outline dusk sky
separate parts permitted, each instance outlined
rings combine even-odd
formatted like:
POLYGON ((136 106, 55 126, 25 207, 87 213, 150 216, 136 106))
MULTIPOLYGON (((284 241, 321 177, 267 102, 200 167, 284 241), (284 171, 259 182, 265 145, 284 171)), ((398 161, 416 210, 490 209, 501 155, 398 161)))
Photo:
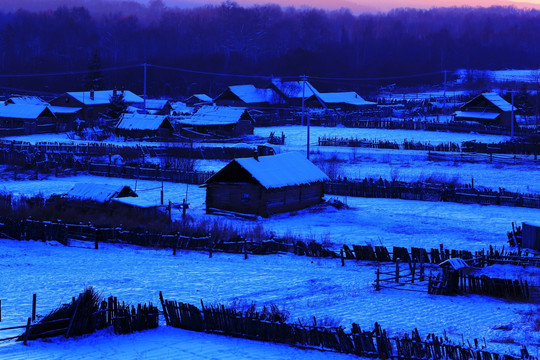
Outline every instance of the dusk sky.
MULTIPOLYGON (((520 8, 533 8, 540 9, 540 0, 527 0, 523 1, 513 0, 416 0, 382 0, 378 1, 366 0, 236 0, 237 3, 244 6, 255 4, 274 3, 283 6, 295 6, 297 7, 305 5, 313 7, 329 9, 338 9, 344 7, 349 8, 355 12, 372 11, 387 11, 393 8, 401 8, 405 7, 418 8, 446 7, 455 6, 482 6, 487 7, 495 5, 506 6, 514 6, 520 8)), ((222 0, 163 0, 166 4, 182 6, 188 3, 192 6, 194 4, 219 4, 223 2, 222 0)))

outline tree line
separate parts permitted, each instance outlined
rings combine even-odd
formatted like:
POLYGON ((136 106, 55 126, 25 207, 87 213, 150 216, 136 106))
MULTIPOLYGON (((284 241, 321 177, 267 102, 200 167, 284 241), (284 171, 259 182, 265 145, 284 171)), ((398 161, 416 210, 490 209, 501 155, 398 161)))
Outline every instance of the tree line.
MULTIPOLYGON (((186 9, 168 7, 158 0, 147 5, 123 2, 123 8, 116 6, 107 11, 102 0, 100 10, 83 6, 69 7, 63 5, 53 10, 34 10, 0 11, 0 74, 63 72, 91 69, 94 78, 89 83, 88 74, 24 78, 0 78, 0 86, 7 88, 30 88, 52 92, 87 89, 90 84, 106 87, 125 87, 140 93, 143 85, 141 68, 119 70, 114 72, 99 72, 100 68, 144 63, 221 73, 287 76, 305 75, 338 78, 377 78, 436 72, 461 68, 473 69, 540 68, 540 50, 535 35, 540 33, 540 12, 535 10, 520 10, 508 7, 472 8, 397 9, 386 13, 353 15, 349 10, 329 11, 311 8, 283 8, 276 5, 240 6, 232 2, 186 9)), ((258 82, 254 80, 231 77, 206 76, 153 68, 148 75, 148 90, 151 95, 183 95, 199 92, 215 95, 227 85, 258 82)), ((337 90, 355 87, 381 85, 375 81, 364 83, 322 81, 319 86, 324 90, 337 90)), ((438 74, 431 77, 408 79, 408 82, 442 82, 442 75, 438 74)))

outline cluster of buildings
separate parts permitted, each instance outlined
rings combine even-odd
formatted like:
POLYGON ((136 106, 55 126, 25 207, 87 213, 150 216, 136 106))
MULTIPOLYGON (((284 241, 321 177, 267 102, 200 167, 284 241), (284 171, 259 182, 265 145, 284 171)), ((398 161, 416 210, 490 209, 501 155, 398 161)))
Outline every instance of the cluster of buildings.
MULTIPOLYGON (((235 137, 247 134, 252 134, 255 123, 252 113, 267 113, 276 114, 276 111, 298 109, 303 106, 309 109, 319 109, 338 110, 342 112, 356 112, 377 107, 377 103, 367 101, 355 92, 319 92, 307 81, 283 81, 275 79, 262 89, 252 85, 240 85, 230 86, 215 98, 202 94, 194 94, 181 103, 163 99, 145 99, 127 90, 109 90, 73 92, 67 92, 47 102, 36 96, 23 96, 7 98, 0 106, 0 136, 69 131, 75 130, 85 123, 92 124, 104 121, 114 128, 119 135, 132 138, 155 137, 165 138, 174 135, 190 138, 202 138, 210 136, 235 137)), ((496 93, 483 93, 465 104, 453 115, 456 121, 473 122, 510 128, 512 124, 513 114, 516 108, 496 93)))

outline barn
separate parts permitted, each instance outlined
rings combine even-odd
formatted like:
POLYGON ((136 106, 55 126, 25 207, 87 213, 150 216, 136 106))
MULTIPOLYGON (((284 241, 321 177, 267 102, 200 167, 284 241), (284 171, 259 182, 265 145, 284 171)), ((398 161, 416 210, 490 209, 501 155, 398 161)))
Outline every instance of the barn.
POLYGON ((491 125, 498 126, 510 129, 512 125, 512 110, 516 111, 517 109, 499 95, 492 92, 484 93, 474 98, 462 106, 454 115, 456 121, 471 121, 480 123, 484 125, 491 125))
POLYGON ((205 182, 202 186, 206 188, 206 213, 230 212, 268 217, 274 214, 289 212, 306 208, 321 203, 324 194, 323 183, 329 177, 300 153, 293 152, 278 155, 236 159, 232 161, 205 182))

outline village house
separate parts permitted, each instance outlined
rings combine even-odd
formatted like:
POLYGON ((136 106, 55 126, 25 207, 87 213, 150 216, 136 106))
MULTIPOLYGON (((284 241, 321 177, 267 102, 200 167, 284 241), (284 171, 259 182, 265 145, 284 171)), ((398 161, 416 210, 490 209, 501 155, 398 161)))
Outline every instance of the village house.
POLYGON ((245 108, 233 107, 203 106, 196 111, 193 115, 177 121, 181 128, 182 135, 188 137, 203 137, 207 136, 230 137, 253 134, 254 130, 254 120, 245 108))
POLYGON ((39 97, 35 96, 15 96, 8 98, 5 102, 6 106, 7 104, 26 105, 40 105, 47 106, 50 104, 49 103, 39 97))
POLYGON ((154 137, 167 138, 172 136, 173 128, 168 116, 164 115, 154 115, 134 113, 124 113, 121 117, 116 126, 115 131, 117 135, 126 137, 135 138, 154 137))
POLYGON ((82 120, 93 121, 97 120, 101 118, 106 118, 108 112, 111 108, 111 100, 119 96, 123 96, 123 102, 127 105, 143 104, 144 100, 140 97, 129 91, 125 90, 120 91, 114 90, 103 90, 99 91, 89 90, 91 91, 79 92, 68 92, 54 99, 50 103, 51 105, 57 107, 62 107, 81 108, 80 113, 82 120))
POLYGON ((275 214, 300 210, 318 204, 322 203, 324 193, 323 182, 328 179, 327 175, 300 153, 293 152, 269 156, 257 156, 253 158, 242 158, 233 160, 204 183, 202 186, 206 187, 206 213, 212 213, 229 212, 267 217, 275 214))
POLYGON ((0 134, 5 136, 55 132, 57 131, 57 121, 55 116, 49 107, 45 105, 11 104, 0 105, 0 134))
MULTIPOLYGON (((155 115, 170 115, 172 110, 171 104, 169 100, 159 99, 146 99, 142 104, 140 103, 136 104, 137 108, 143 110, 143 105, 145 106, 145 110, 148 114, 155 115)), ((140 111, 143 112, 145 111, 140 111)))
POLYGON ((285 102, 278 93, 272 89, 261 89, 257 88, 253 85, 237 85, 235 86, 230 86, 222 93, 214 99, 215 104, 219 106, 234 106, 254 108, 266 107, 285 102))
POLYGON ((514 112, 518 109, 494 92, 489 92, 477 96, 462 106, 454 115, 456 121, 471 121, 480 123, 484 125, 491 125, 503 127, 509 129, 512 127, 512 120, 516 126, 515 119, 515 115, 513 120, 512 117, 512 109, 514 112))
POLYGON ((364 100, 362 97, 355 92, 335 92, 331 93, 320 93, 310 96, 305 102, 307 107, 312 107, 316 108, 325 107, 331 109, 346 111, 356 111, 364 109, 372 109, 377 107, 377 103, 364 100))

